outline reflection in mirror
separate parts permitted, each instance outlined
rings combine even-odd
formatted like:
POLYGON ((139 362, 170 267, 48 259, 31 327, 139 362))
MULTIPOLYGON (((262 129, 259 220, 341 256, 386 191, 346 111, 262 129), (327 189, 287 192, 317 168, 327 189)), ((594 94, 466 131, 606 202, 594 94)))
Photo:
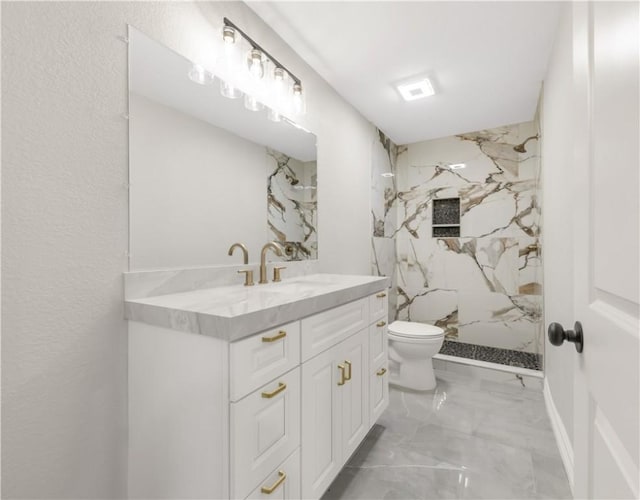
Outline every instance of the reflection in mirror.
POLYGON ((267 241, 278 240, 285 248, 288 260, 317 259, 316 137, 290 121, 272 122, 267 119, 267 110, 253 112, 245 109, 242 99, 230 99, 220 96, 218 80, 209 85, 198 85, 189 79, 190 61, 130 27, 129 39, 130 105, 130 270, 135 271, 240 264, 239 256, 229 257, 227 251, 234 242, 244 243, 249 250, 250 262, 258 262, 260 249, 267 241))
POLYGON ((268 197, 268 221, 269 237, 284 244, 285 252, 289 260, 317 259, 316 216, 317 201, 316 196, 316 160, 304 162, 267 147, 267 153, 269 157, 267 189, 268 197))

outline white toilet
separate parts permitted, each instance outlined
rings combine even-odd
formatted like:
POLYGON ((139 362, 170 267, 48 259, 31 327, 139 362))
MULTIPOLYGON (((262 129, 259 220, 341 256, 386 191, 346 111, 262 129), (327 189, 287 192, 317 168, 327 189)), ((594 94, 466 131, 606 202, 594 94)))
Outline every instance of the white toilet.
POLYGON ((403 388, 420 391, 431 390, 436 387, 436 381, 434 373, 432 359, 435 354, 439 352, 444 340, 444 329, 435 326, 422 323, 403 321, 395 321, 388 326, 388 333, 390 368, 390 383, 403 388))

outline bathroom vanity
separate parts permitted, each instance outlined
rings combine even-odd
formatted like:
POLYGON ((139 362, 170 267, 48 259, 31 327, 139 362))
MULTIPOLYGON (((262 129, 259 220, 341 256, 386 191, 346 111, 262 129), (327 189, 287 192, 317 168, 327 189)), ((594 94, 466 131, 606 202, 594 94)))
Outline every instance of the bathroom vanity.
POLYGON ((320 498, 388 404, 386 321, 388 278, 315 274, 261 286, 226 286, 127 300, 126 311, 129 327, 129 498, 320 498))

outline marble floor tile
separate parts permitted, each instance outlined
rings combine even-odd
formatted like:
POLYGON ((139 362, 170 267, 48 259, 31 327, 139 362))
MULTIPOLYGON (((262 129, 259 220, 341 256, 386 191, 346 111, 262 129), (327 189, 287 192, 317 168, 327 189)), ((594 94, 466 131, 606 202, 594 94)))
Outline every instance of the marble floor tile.
POLYGON ((569 486, 546 412, 541 391, 513 385, 467 377, 456 373, 438 372, 438 387, 433 391, 422 393, 390 388, 390 405, 324 495, 323 499, 515 499, 538 498, 559 499, 572 498, 569 486))

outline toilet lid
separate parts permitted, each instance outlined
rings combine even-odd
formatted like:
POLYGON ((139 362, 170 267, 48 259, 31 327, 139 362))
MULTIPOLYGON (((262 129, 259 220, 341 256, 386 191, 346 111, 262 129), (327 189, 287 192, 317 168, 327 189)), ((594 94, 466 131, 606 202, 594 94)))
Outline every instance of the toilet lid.
POLYGON ((391 334, 404 337, 434 337, 441 336, 445 333, 442 328, 432 325, 421 323, 405 321, 395 321, 389 325, 388 329, 391 334))

